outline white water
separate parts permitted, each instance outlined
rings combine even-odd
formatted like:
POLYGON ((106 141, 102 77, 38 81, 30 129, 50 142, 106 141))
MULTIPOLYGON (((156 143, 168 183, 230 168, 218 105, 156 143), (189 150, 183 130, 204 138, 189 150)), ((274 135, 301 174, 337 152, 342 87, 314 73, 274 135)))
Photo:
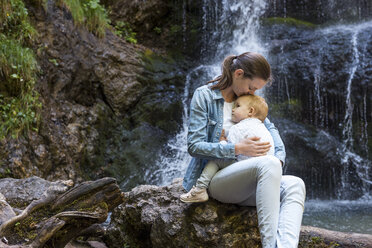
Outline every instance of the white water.
MULTIPOLYGON (((347 166, 350 164, 355 167, 355 170, 358 176, 363 182, 365 187, 362 188, 365 190, 363 197, 366 198, 371 198, 371 192, 368 192, 369 187, 372 183, 372 178, 369 177, 372 164, 370 160, 361 157, 353 152, 354 139, 353 138, 353 117, 354 105, 352 101, 352 84, 356 72, 361 65, 360 56, 361 58, 361 53, 358 49, 358 35, 366 29, 371 29, 372 25, 372 20, 358 25, 342 25, 326 29, 324 33, 329 34, 336 32, 350 33, 351 37, 352 53, 352 63, 350 66, 350 71, 346 89, 346 100, 345 104, 346 106, 343 127, 343 146, 339 154, 341 158, 341 162, 344 166, 342 176, 343 189, 346 189, 351 186, 348 182, 349 171, 347 166)), ((362 132, 362 137, 364 142, 364 146, 367 147, 368 139, 368 135, 363 136, 362 132)), ((367 130, 367 122, 364 120, 364 129, 367 130)), ((367 117, 362 111, 362 116, 367 117)), ((366 102, 362 104, 366 107, 366 102)))
MULTIPOLYGON (((197 86, 204 84, 208 80, 220 74, 220 65, 224 57, 231 54, 239 54, 246 51, 255 51, 267 55, 266 49, 260 41, 257 32, 259 25, 259 18, 266 8, 264 1, 254 1, 250 4, 244 4, 236 0, 225 0, 222 4, 223 11, 221 17, 214 22, 212 38, 220 35, 224 37, 231 31, 227 29, 229 19, 233 16, 239 16, 239 20, 234 20, 236 28, 231 34, 231 39, 223 41, 219 44, 217 54, 209 58, 210 62, 192 69, 187 75, 183 97, 183 122, 181 130, 174 138, 170 140, 164 149, 161 159, 157 163, 158 169, 154 175, 158 178, 156 182, 160 185, 167 185, 175 178, 183 176, 191 158, 188 154, 186 141, 187 135, 187 125, 190 96, 197 86)), ((353 186, 348 179, 349 172, 347 168, 351 164, 358 176, 365 183, 363 197, 355 201, 329 201, 311 200, 306 202, 303 224, 317 226, 334 230, 372 233, 370 224, 372 220, 370 212, 371 200, 371 192, 367 192, 372 181, 369 177, 372 165, 370 160, 364 159, 352 151, 353 139, 353 133, 352 116, 353 112, 352 91, 352 85, 354 77, 360 63, 360 58, 362 51, 358 51, 358 36, 364 29, 372 27, 372 22, 366 22, 359 25, 339 25, 320 30, 325 36, 331 36, 336 33, 349 33, 352 46, 352 61, 348 78, 346 82, 346 106, 344 120, 343 124, 344 144, 336 153, 344 167, 342 182, 344 187, 337 190, 341 199, 346 189, 353 186)), ((318 67, 314 69, 314 88, 311 93, 310 105, 315 107, 318 115, 314 118, 314 123, 327 127, 328 114, 327 110, 326 93, 321 91, 322 86, 321 67, 322 54, 327 51, 320 51, 318 67)), ((368 141, 367 124, 367 95, 364 95, 362 112, 363 121, 363 130, 361 140, 367 145, 368 141)), ((213 7, 208 5, 208 1, 204 1, 203 30, 208 30, 208 15, 213 7)), ((285 88, 286 100, 291 101, 287 79, 284 75, 284 80, 279 83, 285 88)), ((203 52, 207 51, 207 41, 209 36, 205 34, 203 52)), ((332 167, 333 175, 336 177, 338 167, 332 167)), ((287 73, 283 64, 281 73, 287 73)), ((339 181, 340 178, 332 178, 334 182, 339 181)), ((214 4, 215 13, 219 12, 214 4)), ((313 178, 317 176, 314 170, 313 178)), ((330 135, 325 131, 323 135, 330 135)))
POLYGON ((188 165, 191 160, 191 156, 187 153, 187 133, 188 129, 187 122, 188 124, 189 102, 189 96, 190 92, 191 84, 193 77, 197 77, 200 72, 209 72, 208 76, 212 78, 218 73, 218 67, 201 65, 191 70, 188 74, 186 78, 185 86, 182 103, 184 108, 183 107, 182 127, 179 133, 173 138, 169 141, 164 150, 163 154, 160 159, 157 163, 159 169, 154 173, 157 181, 159 185, 166 185, 171 183, 174 178, 182 177, 188 165))
MULTIPOLYGON (((160 159, 157 163, 158 170, 151 176, 157 178, 158 184, 163 185, 171 183, 173 179, 184 175, 187 166, 191 159, 187 152, 187 126, 189 107, 189 100, 190 91, 203 84, 221 74, 220 68, 223 58, 229 55, 233 54, 237 55, 247 51, 257 52, 266 55, 266 50, 262 45, 258 37, 259 18, 265 11, 266 5, 265 1, 259 0, 252 1, 248 4, 244 2, 236 0, 224 0, 222 3, 223 15, 215 22, 211 24, 214 31, 214 35, 220 35, 227 30, 221 31, 220 27, 227 26, 227 22, 231 22, 232 17, 239 17, 234 19, 236 28, 233 32, 232 38, 219 44, 218 53, 209 59, 210 64, 202 65, 190 70, 186 79, 183 101, 184 110, 183 115, 183 122, 181 130, 175 137, 168 142, 160 159), (205 75, 202 80, 197 76, 201 74, 205 75), (198 81, 195 86, 194 80, 198 81)), ((207 31, 209 20, 208 11, 212 10, 213 14, 217 13, 216 5, 210 7, 208 1, 204 0, 202 8, 204 12, 203 17, 203 31, 207 31)), ((203 38, 205 41, 202 51, 203 54, 207 49, 207 33, 203 38)))

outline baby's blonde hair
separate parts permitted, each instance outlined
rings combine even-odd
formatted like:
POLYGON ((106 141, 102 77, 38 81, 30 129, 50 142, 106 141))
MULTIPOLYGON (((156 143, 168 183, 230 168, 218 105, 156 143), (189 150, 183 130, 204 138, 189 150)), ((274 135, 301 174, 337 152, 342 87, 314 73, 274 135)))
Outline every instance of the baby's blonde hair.
POLYGON ((264 98, 261 97, 257 95, 243 95, 238 98, 240 102, 240 104, 245 105, 248 107, 252 107, 254 108, 256 112, 254 116, 254 117, 260 119, 263 123, 268 113, 268 106, 264 98))

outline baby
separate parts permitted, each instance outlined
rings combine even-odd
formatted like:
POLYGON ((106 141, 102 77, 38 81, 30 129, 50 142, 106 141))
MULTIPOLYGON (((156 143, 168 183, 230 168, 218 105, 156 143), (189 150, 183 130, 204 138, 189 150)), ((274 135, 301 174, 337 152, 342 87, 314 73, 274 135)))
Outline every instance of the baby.
MULTIPOLYGON (((239 97, 236 101, 232 112, 231 121, 238 124, 233 125, 230 129, 227 136, 227 141, 234 144, 238 143, 242 140, 251 137, 260 137, 260 142, 270 142, 271 147, 267 155, 274 155, 274 143, 271 135, 263 123, 268 113, 268 105, 262 97, 255 95, 245 95, 239 97)), ((236 160, 226 159, 211 160, 206 165, 195 186, 187 193, 181 195, 180 200, 184 202, 204 202, 209 199, 207 189, 211 180, 218 170, 226 167, 237 161, 251 158, 247 156, 238 155, 236 160)), ((226 143, 226 139, 223 134, 221 136, 220 143, 226 143)))

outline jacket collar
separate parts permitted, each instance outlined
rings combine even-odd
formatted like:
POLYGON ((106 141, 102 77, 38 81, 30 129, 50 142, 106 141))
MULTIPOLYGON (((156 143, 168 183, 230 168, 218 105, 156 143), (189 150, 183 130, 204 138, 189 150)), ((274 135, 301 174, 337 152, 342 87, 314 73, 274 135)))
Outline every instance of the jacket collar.
POLYGON ((223 97, 221 91, 219 89, 215 89, 213 90, 212 91, 213 98, 214 100, 223 99, 223 97))
MULTIPOLYGON (((213 89, 212 91, 211 89, 213 100, 223 99, 223 97, 221 91, 218 89, 213 89)), ((207 85, 210 87, 214 84, 217 82, 215 82, 207 85)))

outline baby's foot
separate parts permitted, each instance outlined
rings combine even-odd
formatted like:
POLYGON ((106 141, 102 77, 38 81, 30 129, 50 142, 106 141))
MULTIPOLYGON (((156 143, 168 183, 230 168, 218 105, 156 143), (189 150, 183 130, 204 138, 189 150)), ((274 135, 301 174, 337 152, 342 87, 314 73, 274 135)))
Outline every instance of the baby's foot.
POLYGON ((207 190, 204 188, 199 188, 194 186, 189 192, 181 195, 180 198, 181 201, 184 202, 188 203, 193 202, 203 202, 208 201, 209 197, 208 198, 207 190))

